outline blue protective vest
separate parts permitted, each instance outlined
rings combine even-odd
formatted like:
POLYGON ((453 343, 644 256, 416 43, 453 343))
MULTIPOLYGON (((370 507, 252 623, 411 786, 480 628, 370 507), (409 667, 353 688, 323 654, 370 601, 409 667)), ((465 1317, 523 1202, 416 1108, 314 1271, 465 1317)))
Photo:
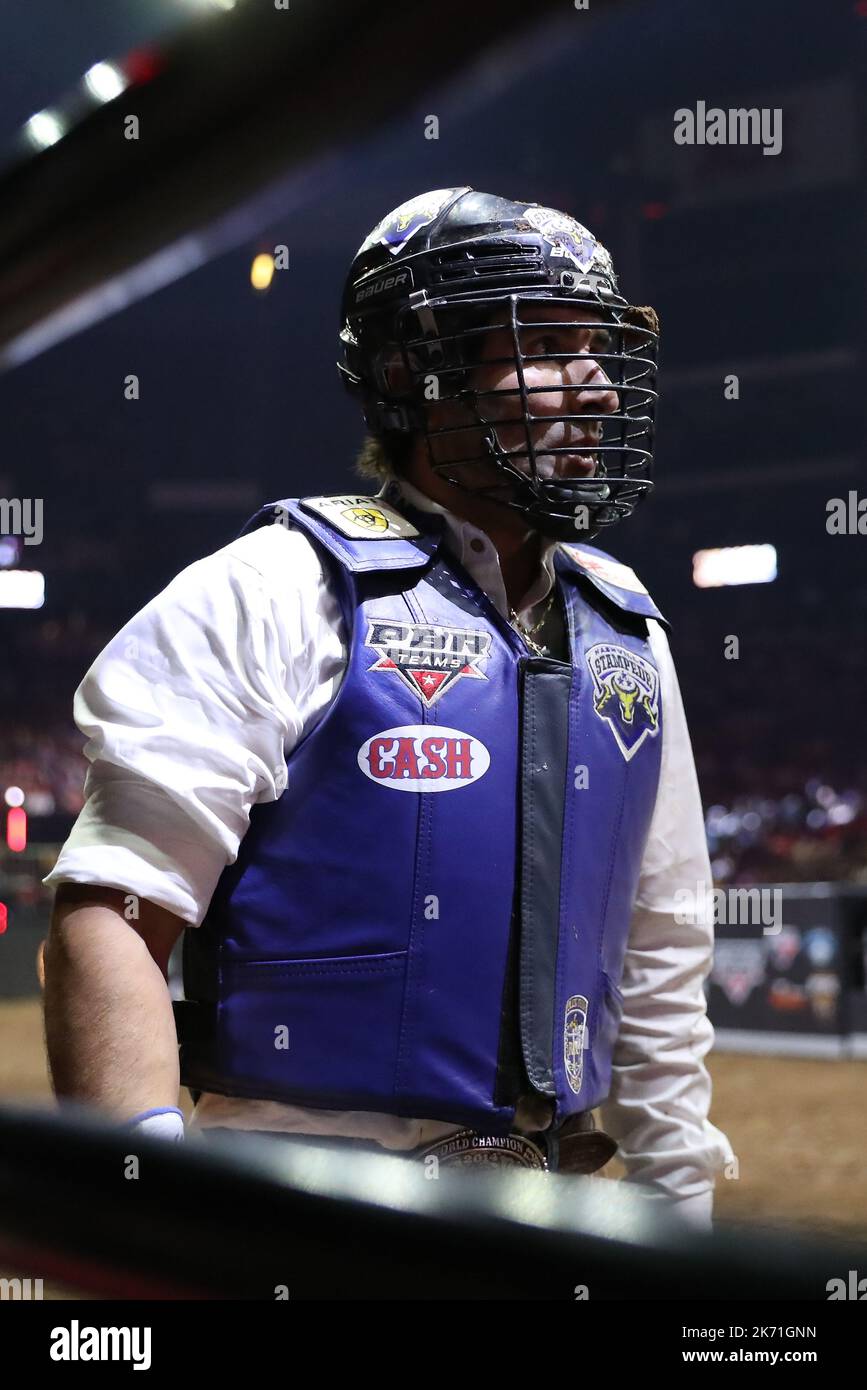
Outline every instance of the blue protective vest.
POLYGON ((341 687, 325 715, 288 756, 288 785, 276 802, 255 805, 237 860, 223 872, 202 926, 184 934, 185 1004, 179 1009, 182 1081, 195 1089, 331 1109, 368 1110, 451 1122, 491 1133, 508 1132, 519 1095, 533 1088, 555 1102, 554 1126, 605 1099, 622 1007, 619 985, 642 856, 656 799, 662 743, 659 679, 648 641, 646 618, 661 616, 631 571, 590 546, 559 545, 554 564, 571 647, 569 663, 535 656, 441 543, 441 518, 367 497, 285 500, 262 509, 245 531, 279 517, 302 529, 318 549, 338 589, 350 639, 349 662, 341 687))

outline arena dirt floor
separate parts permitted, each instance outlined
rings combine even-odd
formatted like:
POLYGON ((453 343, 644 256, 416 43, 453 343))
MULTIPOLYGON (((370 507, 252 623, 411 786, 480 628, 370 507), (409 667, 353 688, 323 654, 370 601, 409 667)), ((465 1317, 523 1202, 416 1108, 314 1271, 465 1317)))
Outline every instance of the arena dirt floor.
MULTIPOLYGON (((715 1202, 715 1222, 745 1224, 766 1228, 785 1228, 867 1239, 867 1062, 784 1059, 719 1053, 708 1059, 714 1087, 712 1119, 729 1137, 737 1157, 737 1174, 718 1181, 715 1202)), ((39 999, 0 1002, 0 1102, 52 1103, 42 1040, 41 1003, 39 999)), ((604 1175, 618 1176, 616 1160, 604 1175)), ((51 1290, 51 1297, 70 1296, 61 1290, 51 1290)))

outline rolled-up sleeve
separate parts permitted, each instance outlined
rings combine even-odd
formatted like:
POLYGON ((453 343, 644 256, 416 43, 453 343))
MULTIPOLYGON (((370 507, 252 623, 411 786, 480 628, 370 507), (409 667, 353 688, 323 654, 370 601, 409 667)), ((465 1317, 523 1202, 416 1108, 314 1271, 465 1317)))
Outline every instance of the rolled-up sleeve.
POLYGON ((74 718, 87 740, 84 752, 90 763, 85 784, 85 804, 45 883, 86 882, 128 890, 163 906, 191 925, 200 925, 223 867, 235 860, 254 803, 275 800, 286 786, 286 757, 308 721, 324 710, 340 682, 344 665, 339 609, 328 591, 317 555, 303 534, 274 526, 258 531, 189 566, 120 630, 88 670, 74 698, 74 718))
POLYGON ((610 1095, 600 1109, 603 1126, 618 1142, 627 1182, 643 1184, 647 1195, 677 1200, 679 1214, 701 1227, 710 1225, 715 1178, 734 1157, 727 1137, 710 1122, 711 1082, 704 1060, 713 1043, 713 1029, 707 1016, 703 983, 712 965, 713 925, 710 911, 684 911, 684 902, 701 903, 711 880, 699 789, 680 690, 665 631, 656 622, 650 622, 650 640, 660 674, 663 715, 663 750, 657 799, 641 868, 622 980, 624 1011, 614 1054, 610 1095))

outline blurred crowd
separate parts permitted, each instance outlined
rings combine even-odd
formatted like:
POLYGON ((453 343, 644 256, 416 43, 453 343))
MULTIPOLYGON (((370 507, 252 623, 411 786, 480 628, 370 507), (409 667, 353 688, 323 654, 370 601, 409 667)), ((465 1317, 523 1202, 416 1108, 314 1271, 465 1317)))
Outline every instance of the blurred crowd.
POLYGON ((10 789, 18 789, 24 793, 24 806, 30 818, 62 815, 74 818, 83 806, 83 783, 87 764, 82 752, 84 739, 72 722, 35 726, 29 722, 5 722, 0 740, 0 781, 8 802, 10 789))
MULTIPOLYGON (((705 794, 706 831, 715 881, 719 884, 820 880, 867 883, 867 795, 860 785, 807 776, 790 764, 783 768, 751 769, 756 786, 747 792, 741 788, 710 802, 705 794)), ((5 794, 10 787, 22 790, 33 830, 39 817, 75 817, 83 804, 83 786, 87 763, 83 755, 84 738, 71 722, 56 721, 53 725, 39 726, 24 722, 6 723, 0 743, 0 783, 5 794)), ((718 793, 723 790, 724 778, 718 769, 706 782, 718 793)), ((703 754, 697 739, 698 763, 715 764, 715 753, 703 754)), ((732 789, 743 782, 732 765, 732 789)))
MULTIPOLYGON (((822 880, 867 883, 867 750, 848 726, 858 727, 845 698, 815 708, 815 683, 829 693, 863 690, 867 684, 866 656, 858 643, 843 643, 833 631, 811 631, 809 644, 792 642, 792 633, 764 635, 761 645, 748 643, 740 659, 715 670, 709 652, 720 647, 704 628, 681 625, 675 654, 684 691, 705 810, 707 838, 715 880, 718 884, 822 880), (813 670, 805 680, 804 651, 809 651, 813 670)), ((23 791, 33 837, 39 838, 39 819, 51 817, 50 837, 62 839, 82 805, 85 771, 84 738, 72 721, 72 695, 83 674, 112 633, 75 614, 70 620, 31 624, 20 633, 28 649, 19 653, 25 671, 36 657, 45 677, 21 700, 10 663, 0 677, 0 706, 20 712, 4 719, 0 736, 0 787, 8 802, 23 791)))
POLYGON ((714 879, 717 884, 742 884, 817 881, 844 881, 867 884, 867 795, 853 787, 839 790, 815 777, 798 790, 779 796, 741 796, 706 807, 705 824, 714 879))

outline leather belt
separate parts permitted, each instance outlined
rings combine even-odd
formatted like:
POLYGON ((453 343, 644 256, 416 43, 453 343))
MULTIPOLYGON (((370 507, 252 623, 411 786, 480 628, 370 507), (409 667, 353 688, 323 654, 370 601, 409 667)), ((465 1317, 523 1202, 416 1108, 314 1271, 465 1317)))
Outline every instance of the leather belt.
MULTIPOLYGON (((503 1167, 567 1174, 590 1174, 602 1168, 616 1153, 617 1143, 605 1132, 596 1128, 591 1111, 570 1117, 559 1129, 503 1135, 488 1135, 469 1129, 464 1129, 420 1149, 398 1153, 401 1157, 420 1162, 434 1158, 444 1166, 503 1167)), ((244 1135, 289 1141, 299 1145, 324 1146, 379 1153, 391 1152, 375 1141, 351 1138, 347 1136, 320 1136, 274 1131, 246 1131, 219 1126, 202 1129, 202 1137, 227 1135, 236 1140, 244 1135)))

